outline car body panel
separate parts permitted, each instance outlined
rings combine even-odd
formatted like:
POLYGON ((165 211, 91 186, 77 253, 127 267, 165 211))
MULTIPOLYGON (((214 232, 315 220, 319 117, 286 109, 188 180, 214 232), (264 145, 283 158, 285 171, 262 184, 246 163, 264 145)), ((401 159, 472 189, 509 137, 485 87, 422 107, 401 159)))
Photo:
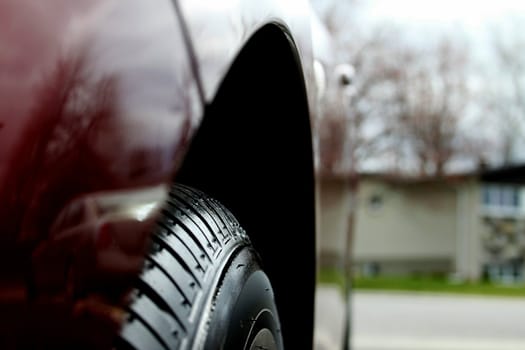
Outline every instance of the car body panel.
MULTIPOLYGON (((188 29, 197 62, 206 101, 212 100, 232 63, 240 50, 256 31, 266 24, 274 22, 285 26, 295 47, 298 52, 308 91, 308 96, 312 99, 310 107, 314 106, 314 100, 316 96, 315 87, 313 83, 313 62, 315 53, 312 45, 311 22, 311 8, 309 2, 305 0, 291 0, 286 2, 274 0, 251 1, 247 0, 230 0, 218 2, 211 0, 180 0, 179 4, 188 29)), ((315 108, 311 108, 311 112, 315 112, 315 108)))
MULTIPOLYGON (((35 0, 0 0, 0 233, 0 311, 8 309, 3 320, 20 320, 11 324, 0 321, 3 326, 20 327, 37 311, 22 312, 10 306, 15 302, 23 303, 28 297, 63 301, 58 317, 67 325, 69 315, 79 304, 72 301, 79 291, 70 287, 81 279, 83 292, 97 290, 102 285, 109 289, 120 283, 122 275, 132 278, 140 271, 147 235, 165 197, 170 183, 180 165, 209 105, 220 90, 224 78, 244 46, 260 28, 272 23, 283 29, 303 73, 312 124, 317 118, 318 100, 313 67, 320 56, 312 44, 309 2, 302 0, 285 1, 269 0, 254 1, 170 0, 47 0, 45 4, 35 0), (62 272, 74 270, 74 278, 62 272)), ((64 336, 57 325, 57 333, 49 332, 49 338, 64 336)), ((101 305, 90 303, 93 313, 99 313, 101 305)))
MULTIPOLYGON (((3 329, 2 338, 22 332, 36 335, 43 324, 30 321, 43 318, 35 315, 49 307, 26 306, 27 297, 42 303, 61 303, 54 318, 68 324, 76 308, 86 304, 74 295, 88 294, 99 289, 114 290, 125 279, 134 279, 142 267, 148 234, 167 192, 167 187, 203 112, 197 81, 191 72, 191 59, 177 15, 170 0, 75 0, 50 0, 43 3, 38 1, 0 0, 0 204, 0 304, 3 329)), ((58 325, 44 337, 67 339, 58 325)), ((90 312, 99 314, 104 307, 100 302, 89 302, 90 312)), ((45 323, 54 323, 51 316, 45 323)))
POLYGON ((199 83, 192 74, 191 59, 196 59, 207 103, 211 100, 224 76, 243 44, 255 30, 270 21, 276 21, 303 35, 296 38, 310 98, 315 96, 311 82, 312 53, 307 2, 296 1, 284 6, 275 1, 258 1, 254 7, 247 6, 252 2, 236 3, 232 1, 219 5, 212 1, 195 2, 185 1, 181 3, 195 50, 195 57, 190 58, 170 0, 155 0, 145 4, 139 1, 84 0, 80 1, 52 0, 43 5, 36 2, 7 0, 2 0, 2 41, 4 48, 1 52, 0 109, 0 201, 4 204, 0 213, 0 228, 4 234, 1 239, 31 241, 41 239, 64 204, 78 196, 102 191, 149 186, 169 182, 188 141, 203 115, 202 104, 198 97, 199 83), (79 179, 74 173, 83 173, 82 181, 64 186, 64 179, 79 179), (18 30, 21 26, 33 30, 18 30))
POLYGON ((92 195, 99 192, 148 187, 170 182, 175 167, 203 110, 197 90, 197 83, 191 73, 190 60, 173 6, 170 0, 140 1, 85 0, 79 1, 50 0, 45 2, 2 0, 0 4, 0 23, 3 48, 0 52, 0 173, 0 229, 6 242, 23 242, 31 246, 46 238, 55 218, 68 202, 80 196, 92 195))

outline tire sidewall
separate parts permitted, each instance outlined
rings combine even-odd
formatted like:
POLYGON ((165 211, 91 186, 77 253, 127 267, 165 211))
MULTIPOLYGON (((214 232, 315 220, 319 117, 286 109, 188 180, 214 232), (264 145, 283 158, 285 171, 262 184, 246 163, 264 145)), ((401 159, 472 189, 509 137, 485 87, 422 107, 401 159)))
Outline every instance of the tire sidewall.
POLYGON ((224 273, 220 283, 216 290, 211 307, 212 311, 207 327, 208 333, 204 349, 249 349, 260 332, 271 334, 276 349, 283 349, 280 326, 272 288, 269 279, 261 269, 255 257, 255 253, 249 248, 243 248, 233 259, 224 273))

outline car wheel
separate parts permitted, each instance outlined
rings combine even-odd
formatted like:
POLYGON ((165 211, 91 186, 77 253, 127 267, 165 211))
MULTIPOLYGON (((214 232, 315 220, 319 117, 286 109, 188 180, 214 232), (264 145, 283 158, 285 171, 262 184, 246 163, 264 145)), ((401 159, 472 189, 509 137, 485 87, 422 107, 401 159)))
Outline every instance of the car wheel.
POLYGON ((270 282, 260 266, 259 259, 251 244, 247 235, 233 216, 224 206, 200 192, 179 184, 173 186, 156 231, 153 235, 151 251, 146 257, 145 265, 132 296, 132 301, 127 309, 128 317, 117 340, 116 349, 156 350, 173 349, 283 349, 277 312, 270 282))

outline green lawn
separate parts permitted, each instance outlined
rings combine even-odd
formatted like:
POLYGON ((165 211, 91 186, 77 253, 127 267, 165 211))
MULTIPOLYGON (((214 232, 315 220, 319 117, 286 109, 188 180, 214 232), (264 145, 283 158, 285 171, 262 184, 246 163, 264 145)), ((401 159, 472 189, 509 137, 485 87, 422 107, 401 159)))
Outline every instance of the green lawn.
POLYGON ((359 277, 353 279, 353 286, 355 290, 388 290, 447 293, 463 294, 482 295, 525 297, 525 285, 497 285, 481 282, 473 283, 463 282, 461 283, 449 281, 443 278, 417 277, 379 277, 369 278, 359 277))
POLYGON ((344 287, 345 283, 344 284, 345 280, 342 271, 336 270, 338 269, 334 269, 324 268, 326 269, 321 269, 318 279, 319 283, 324 284, 333 284, 337 285, 341 287, 344 287))
MULTIPOLYGON (((423 277, 419 276, 415 277, 403 277, 384 276, 380 277, 357 277, 352 280, 353 290, 401 291, 447 293, 477 295, 498 296, 525 297, 525 285, 497 285, 481 282, 475 283, 461 282, 452 282, 444 278, 423 277)), ((321 270, 319 277, 319 282, 326 284, 344 285, 344 280, 341 274, 334 270, 321 270)))

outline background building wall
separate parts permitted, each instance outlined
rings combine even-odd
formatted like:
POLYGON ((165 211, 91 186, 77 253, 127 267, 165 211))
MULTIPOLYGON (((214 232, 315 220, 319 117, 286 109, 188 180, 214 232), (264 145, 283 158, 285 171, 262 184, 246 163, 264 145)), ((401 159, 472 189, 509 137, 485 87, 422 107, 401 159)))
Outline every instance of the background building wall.
POLYGON ((480 195, 481 189, 479 181, 472 179, 465 182, 458 187, 457 198, 457 211, 456 215, 458 219, 457 224, 456 260, 455 269, 458 278, 469 280, 477 280, 481 277, 482 269, 482 247, 481 234, 483 230, 483 225, 480 213, 481 201, 480 195))
POLYGON ((366 268, 371 265, 379 268, 380 272, 398 274, 420 272, 445 272, 453 270, 457 249, 457 194, 455 188, 438 182, 424 183, 400 183, 390 182, 377 178, 364 178, 360 181, 356 212, 354 251, 354 260, 359 268, 366 268))
POLYGON ((320 214, 319 221, 320 232, 319 236, 320 262, 322 267, 329 267, 334 266, 343 268, 345 261, 345 257, 349 248, 350 220, 350 213, 352 198, 349 183, 344 179, 334 178, 336 179, 324 179, 320 180, 319 193, 320 214))

